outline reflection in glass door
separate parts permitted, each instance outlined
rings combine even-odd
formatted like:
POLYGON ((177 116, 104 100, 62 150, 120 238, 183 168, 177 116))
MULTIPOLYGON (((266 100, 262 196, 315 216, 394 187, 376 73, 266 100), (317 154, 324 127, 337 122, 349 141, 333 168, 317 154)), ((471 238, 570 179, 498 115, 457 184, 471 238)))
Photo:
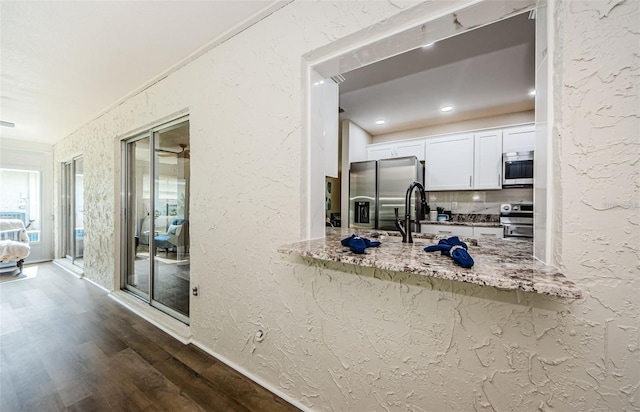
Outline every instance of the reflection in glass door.
POLYGON ((61 211, 62 255, 78 266, 83 266, 84 241, 84 200, 83 193, 84 189, 83 158, 79 157, 62 164, 62 186, 61 190, 62 198, 61 211))
POLYGON ((189 175, 190 171, 189 136, 189 122, 183 120, 164 125, 125 142, 123 148, 125 197, 122 202, 126 217, 123 226, 124 242, 123 287, 158 308, 188 324, 190 281, 189 235, 189 175))

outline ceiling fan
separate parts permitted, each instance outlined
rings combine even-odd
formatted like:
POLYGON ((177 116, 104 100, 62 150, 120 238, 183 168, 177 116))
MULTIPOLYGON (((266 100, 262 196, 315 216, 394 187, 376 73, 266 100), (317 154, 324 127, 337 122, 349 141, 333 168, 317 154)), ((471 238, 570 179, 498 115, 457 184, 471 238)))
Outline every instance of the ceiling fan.
POLYGON ((187 149, 188 145, 180 142, 179 146, 182 150, 178 152, 164 149, 156 149, 157 152, 159 152, 159 156, 162 157, 169 157, 174 155, 178 158, 185 158, 189 159, 190 157, 190 151, 191 150, 187 149))

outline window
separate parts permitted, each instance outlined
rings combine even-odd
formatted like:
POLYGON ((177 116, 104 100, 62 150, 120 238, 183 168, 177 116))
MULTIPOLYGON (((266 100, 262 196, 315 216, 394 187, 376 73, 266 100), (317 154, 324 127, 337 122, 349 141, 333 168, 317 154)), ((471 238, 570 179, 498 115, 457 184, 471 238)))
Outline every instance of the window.
POLYGON ((17 219, 22 220, 26 227, 30 242, 38 243, 41 239, 41 229, 42 225, 41 212, 40 186, 41 178, 39 171, 29 170, 6 169, 4 168, 0 170, 0 187, 2 187, 2 195, 0 198, 0 218, 5 219, 17 219))

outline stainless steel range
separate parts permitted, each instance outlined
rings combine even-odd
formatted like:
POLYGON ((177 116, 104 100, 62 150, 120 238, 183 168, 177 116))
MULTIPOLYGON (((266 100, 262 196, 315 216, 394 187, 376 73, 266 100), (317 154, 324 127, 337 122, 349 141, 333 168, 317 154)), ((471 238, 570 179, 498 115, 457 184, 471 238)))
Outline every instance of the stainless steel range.
POLYGON ((504 237, 522 237, 533 238, 533 203, 517 203, 515 204, 502 204, 500 208, 500 222, 504 228, 504 237))

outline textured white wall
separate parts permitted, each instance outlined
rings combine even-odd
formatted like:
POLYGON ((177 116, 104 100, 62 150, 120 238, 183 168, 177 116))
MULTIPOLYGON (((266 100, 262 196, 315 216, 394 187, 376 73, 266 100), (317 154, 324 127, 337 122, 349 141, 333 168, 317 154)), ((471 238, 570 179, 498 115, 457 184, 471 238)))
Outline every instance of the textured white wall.
POLYGON ((560 299, 368 269, 306 261, 276 254, 277 245, 299 240, 302 162, 301 155, 301 55, 403 11, 404 2, 293 2, 80 130, 55 147, 56 163, 79 151, 85 155, 85 192, 87 244, 84 275, 111 289, 117 284, 115 207, 119 172, 116 139, 187 108, 191 119, 192 164, 191 233, 192 280, 200 287, 200 295, 192 299, 191 331, 197 341, 314 410, 382 411, 389 410, 636 410, 639 377, 638 306, 639 280, 638 253, 638 119, 638 2, 562 2, 556 13, 558 81, 556 137, 563 146, 556 163, 561 175, 557 235, 563 242, 555 254, 568 276, 582 284, 586 298, 573 302, 560 299), (257 328, 266 331, 264 342, 253 341, 257 328))
POLYGON ((119 243, 114 236, 114 227, 117 220, 114 214, 114 175, 120 172, 114 166, 113 129, 109 124, 102 122, 94 122, 73 135, 66 138, 54 146, 54 185, 55 233, 54 256, 60 259, 60 240, 61 218, 60 210, 61 170, 61 163, 79 155, 84 155, 84 203, 85 207, 84 222, 84 253, 83 258, 84 270, 93 281, 110 289, 114 287, 114 254, 119 243))

